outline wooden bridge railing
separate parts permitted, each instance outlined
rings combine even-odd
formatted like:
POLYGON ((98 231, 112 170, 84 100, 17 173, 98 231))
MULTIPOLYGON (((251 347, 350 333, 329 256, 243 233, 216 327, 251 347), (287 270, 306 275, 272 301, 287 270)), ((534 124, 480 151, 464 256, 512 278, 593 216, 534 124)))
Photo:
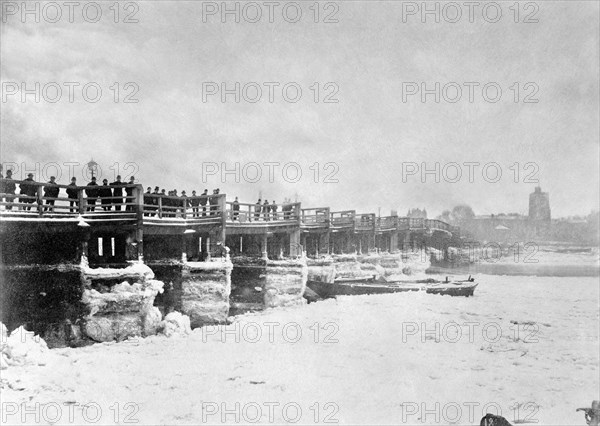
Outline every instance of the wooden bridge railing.
POLYGON ((228 222, 252 223, 261 224, 272 221, 283 222, 299 222, 301 218, 301 203, 269 204, 236 203, 227 201, 226 204, 226 216, 228 222))
POLYGON ((32 181, 21 181, 9 179, 0 179, 0 214, 9 217, 15 216, 59 218, 83 216, 104 220, 136 220, 140 214, 140 198, 142 191, 141 185, 132 185, 124 184, 118 187, 112 186, 96 185, 80 186, 44 183, 32 181), (113 190, 117 187, 122 191, 122 195, 114 195, 113 190), (111 195, 100 196, 104 192, 111 195))
POLYGON ((226 194, 214 194, 206 196, 173 196, 143 193, 143 206, 144 222, 151 223, 158 221, 165 222, 171 222, 183 219, 187 225, 217 224, 221 223, 225 205, 226 194))
POLYGON ((376 215, 373 213, 368 213, 364 214, 357 214, 355 217, 355 229, 358 231, 371 231, 375 229, 377 222, 376 215))
POLYGON ((437 229, 446 231, 451 232, 451 230, 452 226, 445 222, 438 220, 430 219, 426 219, 425 222, 425 226, 430 229, 437 229))
POLYGON ((381 217, 377 218, 377 229, 380 230, 394 230, 398 229, 398 216, 384 216, 386 217, 381 217))
POLYGON ((305 208, 301 209, 301 223, 303 226, 318 227, 325 227, 329 226, 330 220, 330 209, 327 207, 323 207, 321 208, 305 208))
POLYGON ((333 227, 337 227, 350 228, 354 227, 355 223, 355 214, 356 214, 355 210, 348 210, 344 211, 330 212, 331 218, 330 222, 333 227))

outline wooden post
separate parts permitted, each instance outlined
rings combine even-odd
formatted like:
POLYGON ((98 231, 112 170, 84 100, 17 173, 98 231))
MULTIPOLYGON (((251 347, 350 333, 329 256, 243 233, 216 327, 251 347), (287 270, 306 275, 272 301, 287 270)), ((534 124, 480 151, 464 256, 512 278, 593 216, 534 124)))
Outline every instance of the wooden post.
POLYGON ((43 199, 42 186, 38 186, 37 189, 37 203, 38 215, 41 217, 43 214, 43 199))
POLYGON ((226 223, 227 219, 226 214, 226 194, 220 194, 218 199, 218 203, 221 214, 221 225, 220 229, 219 236, 220 241, 223 246, 223 252, 225 252, 226 232, 226 223))
POLYGON ((210 234, 209 234, 206 239, 206 250, 207 254, 206 261, 210 261, 211 260, 210 243, 210 234))
POLYGON ((85 209, 86 207, 85 205, 84 190, 81 186, 80 188, 79 186, 78 191, 79 214, 82 215, 85 213, 85 209))
POLYGON ((266 231, 264 234, 262 234, 261 246, 262 258, 266 260, 268 260, 268 246, 267 248, 268 237, 266 231))
POLYGON ((186 234, 182 234, 181 237, 181 260, 183 263, 187 262, 187 245, 186 234))
POLYGON ((390 237, 390 252, 393 252, 398 250, 398 231, 393 231, 390 237))
POLYGON ((136 203, 136 211, 137 215, 136 220, 136 237, 138 253, 138 261, 143 261, 143 208, 144 210, 143 188, 141 185, 137 185, 134 191, 134 199, 136 203))
POLYGON ((159 195, 157 198, 158 198, 158 217, 161 218, 163 217, 162 201, 163 197, 159 195))

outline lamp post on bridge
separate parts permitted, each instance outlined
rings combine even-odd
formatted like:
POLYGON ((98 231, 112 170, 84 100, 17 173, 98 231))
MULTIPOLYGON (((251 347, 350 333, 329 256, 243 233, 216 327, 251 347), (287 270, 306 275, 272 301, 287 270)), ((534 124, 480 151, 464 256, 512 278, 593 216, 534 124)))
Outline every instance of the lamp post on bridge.
POLYGON ((90 171, 92 176, 91 177, 93 178, 97 172, 98 170, 98 163, 96 163, 92 158, 91 161, 86 164, 88 171, 90 171))

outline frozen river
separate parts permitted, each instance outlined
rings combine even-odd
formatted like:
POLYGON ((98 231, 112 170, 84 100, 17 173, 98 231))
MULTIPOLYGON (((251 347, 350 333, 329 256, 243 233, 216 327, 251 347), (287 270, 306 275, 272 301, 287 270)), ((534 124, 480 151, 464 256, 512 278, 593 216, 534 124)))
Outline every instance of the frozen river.
POLYGON ((63 424, 109 423, 139 420, 140 424, 290 423, 417 424, 477 424, 485 412, 499 413, 514 423, 528 421, 540 424, 584 425, 583 414, 574 409, 587 406, 599 396, 599 287, 597 278, 475 275, 480 284, 473 298, 455 298, 418 293, 345 297, 293 308, 277 309, 236 317, 232 325, 199 329, 185 337, 167 338, 162 335, 130 342, 94 345, 80 349, 54 349, 46 365, 11 368, 2 372, 2 400, 7 423, 36 423, 35 412, 43 421, 56 419, 63 424), (25 402, 31 411, 27 414, 20 404, 25 402))

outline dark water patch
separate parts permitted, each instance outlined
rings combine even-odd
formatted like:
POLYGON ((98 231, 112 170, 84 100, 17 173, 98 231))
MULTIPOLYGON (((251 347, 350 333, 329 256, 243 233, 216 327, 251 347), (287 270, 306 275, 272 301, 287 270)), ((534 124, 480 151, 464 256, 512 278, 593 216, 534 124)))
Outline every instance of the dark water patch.
POLYGON ((7 327, 9 332, 21 325, 39 335, 51 346, 65 346, 68 342, 62 341, 65 337, 65 328, 68 321, 74 324, 87 313, 85 306, 81 301, 83 289, 81 276, 78 270, 69 270, 69 268, 53 268, 37 266, 30 267, 6 268, 2 271, 3 278, 0 284, 0 292, 2 296, 2 301, 0 307, 0 319, 7 327))
POLYGON ((259 266, 234 266, 231 275, 231 279, 230 310, 229 315, 238 315, 246 312, 260 310, 264 309, 264 293, 265 279, 264 275, 266 271, 265 267, 259 266))

